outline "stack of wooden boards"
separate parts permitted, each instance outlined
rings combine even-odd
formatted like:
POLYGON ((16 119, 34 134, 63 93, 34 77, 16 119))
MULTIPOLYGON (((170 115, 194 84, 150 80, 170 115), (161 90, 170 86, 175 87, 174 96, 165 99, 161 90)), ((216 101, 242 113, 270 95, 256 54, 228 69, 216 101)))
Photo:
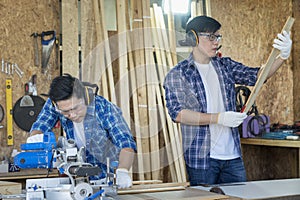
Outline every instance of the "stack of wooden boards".
MULTIPOLYGON (((174 23, 174 16, 170 13, 166 15, 167 21, 166 26, 162 8, 155 4, 150 6, 150 0, 115 0, 117 30, 108 32, 105 24, 110 21, 105 14, 105 0, 99 0, 71 0, 61 0, 62 12, 62 59, 63 73, 69 73, 80 78, 84 81, 96 83, 100 86, 100 94, 119 106, 136 139, 137 147, 137 157, 132 171, 136 180, 159 180, 166 179, 173 182, 186 182, 186 176, 181 139, 180 129, 177 124, 173 123, 168 115, 165 103, 163 84, 164 78, 169 69, 177 63, 176 46, 174 23)), ((193 13, 200 11, 198 3, 194 3, 193 13)))
POLYGON ((22 187, 21 183, 10 182, 6 181, 0 181, 0 195, 12 195, 21 194, 22 187))

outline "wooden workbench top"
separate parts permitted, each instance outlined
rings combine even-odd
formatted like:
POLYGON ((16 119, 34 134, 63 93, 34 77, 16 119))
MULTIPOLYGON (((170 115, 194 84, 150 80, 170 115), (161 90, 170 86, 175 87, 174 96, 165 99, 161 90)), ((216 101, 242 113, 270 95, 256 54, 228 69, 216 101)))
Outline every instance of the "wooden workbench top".
POLYGON ((48 175, 48 170, 46 169, 22 169, 18 172, 0 173, 0 180, 11 180, 20 179, 37 178, 55 177, 59 176, 58 172, 56 169, 52 169, 52 170, 48 175))
POLYGON ((270 139, 252 138, 241 138, 241 144, 256 145, 270 146, 287 147, 291 147, 300 148, 300 140, 288 140, 270 139))
POLYGON ((118 199, 123 200, 150 200, 148 199, 155 200, 175 200, 173 199, 182 200, 220 200, 224 199, 229 200, 237 200, 241 198, 231 197, 224 195, 208 192, 208 191, 191 188, 187 188, 184 190, 172 191, 158 192, 146 193, 134 194, 122 195, 118 195, 118 199))

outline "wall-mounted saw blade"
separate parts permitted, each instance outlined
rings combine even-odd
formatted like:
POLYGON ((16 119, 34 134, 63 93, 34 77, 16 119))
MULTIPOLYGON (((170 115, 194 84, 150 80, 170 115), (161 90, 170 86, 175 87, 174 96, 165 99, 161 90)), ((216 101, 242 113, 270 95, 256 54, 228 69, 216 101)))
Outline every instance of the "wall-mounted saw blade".
POLYGON ((42 72, 45 73, 48 63, 50 58, 54 43, 56 39, 56 35, 55 31, 51 30, 53 31, 49 31, 43 32, 41 34, 42 52, 42 72))

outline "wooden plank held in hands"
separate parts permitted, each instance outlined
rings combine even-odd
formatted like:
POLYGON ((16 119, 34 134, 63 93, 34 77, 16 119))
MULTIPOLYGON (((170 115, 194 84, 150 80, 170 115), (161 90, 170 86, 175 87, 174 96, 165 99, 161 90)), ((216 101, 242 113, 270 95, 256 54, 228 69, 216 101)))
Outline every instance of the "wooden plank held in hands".
MULTIPOLYGON (((254 103, 257 96, 268 75, 272 65, 276 59, 280 52, 278 49, 273 48, 271 53, 266 63, 266 64, 262 70, 254 87, 250 95, 248 100, 245 104, 241 112, 247 113, 250 109, 254 103)), ((295 20, 294 18, 290 17, 289 17, 286 22, 282 30, 283 31, 285 31, 290 32, 290 31, 295 20)))

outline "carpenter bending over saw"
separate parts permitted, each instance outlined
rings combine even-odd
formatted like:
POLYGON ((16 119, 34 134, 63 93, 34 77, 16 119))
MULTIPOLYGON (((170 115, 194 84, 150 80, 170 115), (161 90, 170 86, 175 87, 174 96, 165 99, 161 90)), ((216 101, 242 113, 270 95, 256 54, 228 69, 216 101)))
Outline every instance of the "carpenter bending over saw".
MULTIPOLYGON (((236 112, 236 103, 235 84, 254 86, 260 73, 262 68, 254 68, 246 66, 227 57, 217 57, 216 54, 220 47, 221 33, 221 24, 213 18, 205 16, 197 16, 188 22, 186 29, 186 39, 180 43, 183 45, 193 46, 190 56, 186 59, 178 63, 175 67, 170 70, 165 79, 164 84, 166 100, 166 104, 170 116, 174 122, 181 123, 182 137, 184 155, 189 179, 191 185, 210 184, 214 184, 246 181, 246 177, 244 165, 241 154, 239 133, 237 128, 243 121, 247 117, 245 113, 236 112)), ((290 55, 292 43, 289 33, 283 31, 274 42, 273 47, 279 50, 280 54, 272 65, 269 73, 268 78, 272 76, 282 64, 290 55)))
POLYGON ((119 108, 104 98, 94 94, 93 90, 89 87, 84 85, 82 82, 68 74, 54 78, 50 86, 49 97, 46 102, 37 119, 31 128, 31 135, 26 142, 35 142, 39 138, 41 133, 50 132, 59 119, 68 139, 74 139, 78 148, 86 147, 86 162, 97 165, 101 168, 103 173, 93 178, 98 179, 104 178, 107 172, 106 165, 108 157, 112 161, 119 161, 119 165, 116 172, 117 178, 117 183, 120 188, 126 188, 132 186, 132 181, 128 173, 129 168, 132 166, 136 145, 129 128, 125 121, 119 108))

